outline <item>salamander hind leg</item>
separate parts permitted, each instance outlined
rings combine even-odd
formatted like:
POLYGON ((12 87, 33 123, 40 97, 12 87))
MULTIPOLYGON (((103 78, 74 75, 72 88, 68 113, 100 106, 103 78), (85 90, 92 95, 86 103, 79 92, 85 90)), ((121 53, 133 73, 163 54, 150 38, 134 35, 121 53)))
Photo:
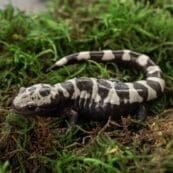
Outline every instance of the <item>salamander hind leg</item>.
POLYGON ((144 104, 143 104, 139 106, 136 111, 135 116, 134 114, 135 119, 141 122, 145 120, 147 115, 147 113, 146 108, 144 104))

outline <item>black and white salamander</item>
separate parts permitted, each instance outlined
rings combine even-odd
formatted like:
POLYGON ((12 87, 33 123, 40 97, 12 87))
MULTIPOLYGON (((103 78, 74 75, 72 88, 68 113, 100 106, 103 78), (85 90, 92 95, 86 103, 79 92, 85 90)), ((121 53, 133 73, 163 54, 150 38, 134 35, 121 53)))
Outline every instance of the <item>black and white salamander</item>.
POLYGON ((145 115, 145 110, 144 103, 157 98, 158 96, 164 92, 165 84, 160 67, 155 64, 147 55, 127 50, 120 50, 116 51, 108 50, 102 51, 89 51, 81 52, 69 55, 57 61, 49 70, 56 69, 65 65, 85 60, 93 60, 99 62, 111 62, 128 64, 132 67, 136 66, 144 72, 146 79, 132 82, 124 82, 113 79, 90 78, 86 77, 74 78, 61 83, 57 83, 53 85, 40 83, 41 84, 36 84, 26 88, 22 87, 13 101, 13 108, 19 113, 28 115, 39 114, 46 114, 58 111, 58 115, 65 110, 68 114, 70 121, 74 123, 80 118, 84 117, 93 120, 102 120, 107 119, 110 115, 112 119, 116 119, 120 116, 130 114, 135 115, 138 119, 143 119, 145 115))

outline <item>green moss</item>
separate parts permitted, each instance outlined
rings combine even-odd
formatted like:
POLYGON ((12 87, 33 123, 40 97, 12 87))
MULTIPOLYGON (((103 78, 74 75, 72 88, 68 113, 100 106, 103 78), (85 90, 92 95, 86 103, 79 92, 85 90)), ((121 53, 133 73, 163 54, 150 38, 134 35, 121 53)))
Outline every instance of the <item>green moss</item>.
MULTIPOLYGON (((42 118, 30 119, 14 114, 11 108, 11 102, 21 86, 28 86, 39 82, 52 83, 60 82, 74 77, 85 76, 115 77, 121 80, 128 81, 139 79, 144 77, 135 70, 130 71, 117 66, 114 64, 100 64, 91 61, 87 63, 68 66, 50 73, 45 73, 46 69, 52 65, 56 60, 66 55, 83 50, 120 49, 130 49, 148 54, 163 70, 167 85, 165 94, 158 100, 151 103, 148 111, 155 115, 160 113, 173 104, 172 95, 173 87, 173 71, 172 67, 173 43, 173 35, 172 0, 162 1, 109 0, 91 0, 84 2, 67 0, 63 1, 54 1, 50 7, 48 12, 37 15, 27 16, 21 11, 14 12, 13 6, 9 6, 4 10, 0 10, 0 117, 1 127, 0 148, 0 171, 5 172, 8 166, 14 172, 25 172, 30 169, 43 171, 64 172, 131 172, 151 172, 152 169, 157 172, 160 165, 160 170, 171 170, 170 162, 172 162, 171 147, 167 148, 167 152, 163 152, 160 162, 154 166, 154 160, 158 150, 149 151, 149 147, 153 147, 152 138, 139 144, 134 142, 140 131, 129 128, 125 129, 116 127, 112 128, 111 131, 105 132, 107 136, 101 136, 97 133, 103 124, 93 122, 81 123, 81 127, 75 127, 69 131, 65 128, 67 125, 63 118, 42 118), (133 136, 133 142, 122 142, 126 135, 133 136), (161 163, 163 158, 166 158, 165 162, 161 163), (148 145, 149 140, 152 144, 148 145), (67 131, 65 134, 63 130, 67 131)), ((142 128, 147 129, 148 121, 142 128)), ((169 141, 172 136, 169 136, 164 140, 169 141)))

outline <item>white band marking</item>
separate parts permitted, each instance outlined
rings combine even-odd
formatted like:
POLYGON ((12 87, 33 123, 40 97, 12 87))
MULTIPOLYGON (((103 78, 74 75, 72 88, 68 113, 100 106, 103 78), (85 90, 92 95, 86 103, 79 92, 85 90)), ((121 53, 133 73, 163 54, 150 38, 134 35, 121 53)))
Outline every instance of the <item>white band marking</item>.
POLYGON ((143 66, 147 65, 147 62, 149 58, 147 55, 141 55, 137 58, 136 62, 141 66, 143 66))
POLYGON ((102 58, 103 61, 107 61, 115 59, 115 57, 112 51, 110 50, 104 50, 104 52, 103 50, 104 54, 102 58))
POLYGON ((88 51, 83 51, 85 52, 80 52, 76 58, 78 58, 76 59, 80 61, 81 60, 86 60, 90 59, 90 52, 88 51))

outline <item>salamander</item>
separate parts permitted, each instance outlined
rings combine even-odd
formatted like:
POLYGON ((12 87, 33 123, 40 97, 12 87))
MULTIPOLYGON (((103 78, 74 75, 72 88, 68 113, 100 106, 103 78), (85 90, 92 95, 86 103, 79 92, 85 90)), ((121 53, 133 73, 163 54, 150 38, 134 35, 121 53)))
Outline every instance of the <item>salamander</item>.
POLYGON ((101 51, 85 51, 68 55, 60 59, 47 70, 49 71, 54 70, 66 65, 83 61, 93 60, 97 62, 109 62, 125 64, 132 68, 136 67, 142 71, 145 75, 145 80, 139 80, 132 82, 123 82, 113 78, 109 79, 86 77, 73 78, 60 83, 52 84, 47 84, 43 83, 35 84, 26 88, 22 87, 13 101, 13 108, 19 113, 26 115, 30 115, 54 113, 60 115, 63 111, 67 112, 68 116, 70 122, 75 123, 77 122, 78 118, 87 118, 90 120, 102 120, 106 119, 110 116, 114 119, 118 119, 120 116, 129 114, 133 115, 139 119, 144 119, 145 115, 146 117, 145 103, 157 98, 164 92, 165 84, 160 67, 153 62, 149 56, 129 50, 105 50, 101 51))

